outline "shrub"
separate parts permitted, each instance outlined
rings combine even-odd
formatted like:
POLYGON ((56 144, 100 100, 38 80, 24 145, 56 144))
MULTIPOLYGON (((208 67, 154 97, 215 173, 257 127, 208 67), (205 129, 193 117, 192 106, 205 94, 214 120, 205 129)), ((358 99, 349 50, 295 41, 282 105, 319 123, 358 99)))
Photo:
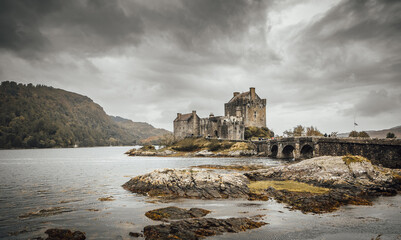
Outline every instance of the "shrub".
POLYGON ((154 146, 152 145, 146 145, 142 147, 141 146, 141 150, 146 151, 155 151, 156 150, 154 146))
POLYGON ((369 134, 367 132, 363 131, 361 131, 360 133, 359 131, 358 137, 363 138, 370 138, 369 134))
POLYGON ((223 141, 221 142, 215 139, 213 139, 212 141, 211 139, 209 146, 208 144, 208 149, 211 151, 215 151, 229 149, 231 148, 231 146, 235 143, 227 141, 223 141))
POLYGON ((220 149, 221 149, 221 145, 218 140, 213 139, 213 141, 212 139, 209 145, 208 148, 210 151, 216 151, 220 149))
POLYGON ((176 151, 189 152, 195 151, 200 149, 201 147, 201 146, 197 144, 194 138, 187 138, 177 143, 176 144, 176 145, 171 148, 176 151))
POLYGON ((391 132, 388 132, 386 138, 396 138, 395 134, 391 132))
POLYGON ((274 132, 273 132, 266 127, 260 127, 262 128, 254 127, 247 127, 246 126, 244 135, 245 139, 251 139, 252 137, 263 138, 269 138, 274 136, 274 132))
POLYGON ((350 132, 349 137, 353 137, 366 138, 370 138, 369 134, 368 133, 364 131, 358 132, 354 130, 355 131, 350 132))
POLYGON ((355 131, 350 132, 349 137, 358 137, 358 132, 354 130, 355 131))

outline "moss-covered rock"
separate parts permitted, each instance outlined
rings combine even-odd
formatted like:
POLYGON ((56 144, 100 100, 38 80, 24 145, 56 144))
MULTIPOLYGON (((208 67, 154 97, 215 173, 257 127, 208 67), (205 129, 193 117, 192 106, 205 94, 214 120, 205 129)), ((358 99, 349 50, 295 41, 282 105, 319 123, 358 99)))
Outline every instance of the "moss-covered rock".
POLYGON ((278 181, 274 181, 271 180, 267 181, 253 181, 248 184, 248 186, 250 190, 250 192, 255 193, 259 193, 264 190, 269 188, 273 188, 277 190, 286 190, 292 192, 303 192, 315 194, 322 194, 327 193, 331 190, 330 189, 321 187, 314 186, 310 184, 294 181, 290 180, 278 181))

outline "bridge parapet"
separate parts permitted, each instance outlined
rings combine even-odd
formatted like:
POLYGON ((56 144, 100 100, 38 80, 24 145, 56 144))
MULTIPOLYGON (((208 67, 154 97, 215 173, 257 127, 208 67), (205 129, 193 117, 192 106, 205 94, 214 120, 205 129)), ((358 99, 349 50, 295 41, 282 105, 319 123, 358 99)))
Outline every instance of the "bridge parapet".
POLYGON ((370 160, 375 164, 380 164, 386 167, 395 168, 401 168, 401 139, 371 139, 349 138, 338 138, 316 137, 291 137, 289 138, 281 138, 254 142, 257 147, 259 153, 262 153, 270 157, 278 158, 301 159, 326 155, 337 156, 347 155, 347 154, 364 156, 370 160))

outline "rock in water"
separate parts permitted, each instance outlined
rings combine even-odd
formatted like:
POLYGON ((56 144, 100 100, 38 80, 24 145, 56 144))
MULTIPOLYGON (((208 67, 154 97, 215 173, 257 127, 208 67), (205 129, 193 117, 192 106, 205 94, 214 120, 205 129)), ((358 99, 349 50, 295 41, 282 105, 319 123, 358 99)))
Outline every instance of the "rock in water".
POLYGON ((383 195, 395 195, 400 188, 398 173, 393 170, 372 165, 370 161, 365 158, 358 156, 351 156, 335 157, 323 156, 302 161, 294 164, 253 171, 243 174, 255 181, 249 186, 251 191, 250 200, 265 200, 272 197, 279 202, 287 203, 291 208, 307 212, 322 213, 335 211, 341 206, 349 204, 358 205, 371 205, 371 197, 383 195), (292 189, 293 181, 307 183, 314 185, 327 188, 328 192, 319 192, 311 188, 297 189, 292 189), (282 181, 281 187, 269 187, 273 179, 282 181), (265 190, 250 186, 253 184, 256 186, 266 184, 265 190))
POLYGON ((44 233, 48 234, 48 236, 47 240, 82 240, 86 239, 85 235, 83 232, 77 231, 73 232, 67 229, 49 229, 44 233))
POLYGON ((147 240, 166 239, 180 239, 193 240, 200 239, 207 236, 219 235, 226 232, 231 232, 236 233, 250 229, 258 228, 266 224, 265 222, 258 222, 251 220, 247 218, 233 218, 223 219, 205 218, 196 219, 184 220, 176 221, 166 225, 166 224, 147 226, 144 229, 144 235, 147 240))
POLYGON ((40 217, 45 217, 63 213, 72 211, 74 210, 63 207, 52 207, 50 208, 42 209, 37 211, 26 213, 19 216, 19 218, 40 217))
POLYGON ((312 183, 321 186, 347 188, 356 188, 362 190, 366 190, 378 188, 388 187, 392 188, 396 182, 394 177, 389 169, 384 168, 372 165, 370 161, 364 158, 356 156, 347 156, 341 157, 323 156, 302 161, 294 164, 253 171, 244 174, 250 179, 258 181, 261 180, 271 179, 280 180, 293 180, 308 183, 312 183), (348 157, 354 160, 348 161, 348 157))
POLYGON ((143 237, 143 234, 141 233, 131 232, 130 231, 129 236, 136 238, 143 237))
POLYGON ((198 208, 192 208, 189 210, 184 209, 176 207, 165 207, 167 208, 162 208, 149 211, 145 213, 146 214, 144 215, 153 220, 167 220, 171 219, 173 220, 180 219, 193 218, 197 218, 205 216, 211 212, 209 211, 204 209, 198 208))
POLYGON ((132 179, 123 185, 124 188, 133 192, 136 193, 146 194, 150 196, 182 197, 187 198, 200 198, 205 199, 228 198, 247 198, 249 191, 248 185, 249 181, 244 175, 237 173, 224 174, 202 169, 163 169, 161 170, 156 170, 150 173, 132 178, 132 179))

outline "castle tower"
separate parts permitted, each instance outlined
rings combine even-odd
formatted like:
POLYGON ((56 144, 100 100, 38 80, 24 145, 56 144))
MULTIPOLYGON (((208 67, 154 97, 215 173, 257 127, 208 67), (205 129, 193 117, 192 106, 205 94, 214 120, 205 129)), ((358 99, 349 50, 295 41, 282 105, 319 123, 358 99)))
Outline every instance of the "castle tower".
POLYGON ((249 91, 244 93, 234 92, 231 100, 227 103, 225 103, 225 116, 229 117, 231 116, 242 117, 244 120, 245 127, 251 127, 249 126, 260 127, 266 127, 266 99, 262 99, 257 95, 254 87, 251 87, 249 91))
POLYGON ((196 113, 196 111, 192 111, 192 113, 182 114, 177 112, 177 116, 173 123, 174 125, 174 138, 179 139, 190 136, 194 137, 199 135, 200 128, 199 126, 200 122, 200 118, 199 117, 196 113))

